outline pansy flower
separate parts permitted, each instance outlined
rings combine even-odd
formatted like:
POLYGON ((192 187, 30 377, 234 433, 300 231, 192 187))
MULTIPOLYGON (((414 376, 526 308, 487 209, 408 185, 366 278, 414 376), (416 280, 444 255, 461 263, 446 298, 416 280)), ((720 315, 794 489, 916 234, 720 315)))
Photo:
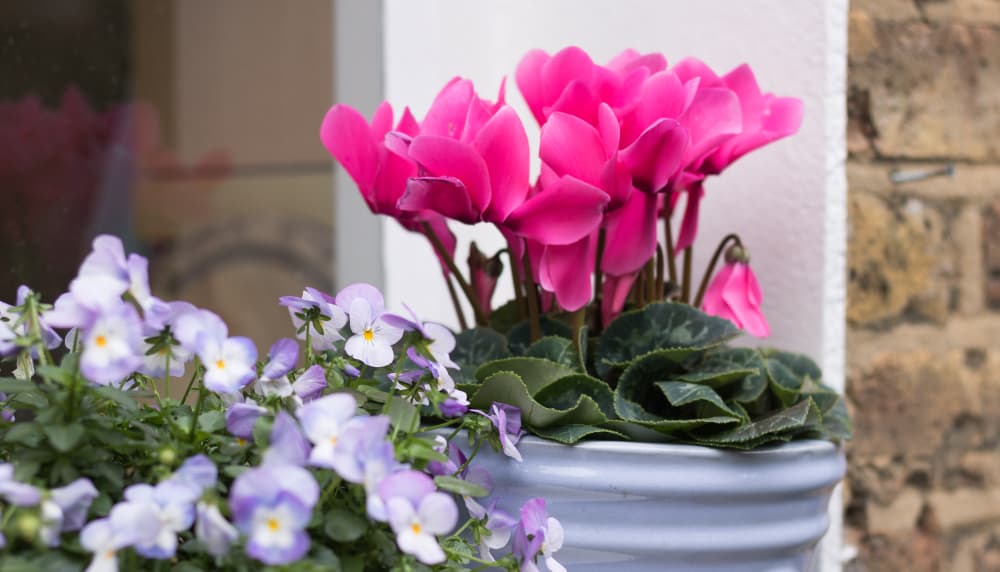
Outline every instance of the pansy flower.
POLYGON ((279 565, 293 562, 301 558, 309 550, 310 540, 305 528, 311 517, 312 510, 319 498, 319 487, 312 475, 304 469, 294 465, 268 464, 243 472, 234 482, 230 493, 229 502, 236 527, 248 537, 246 549, 250 556, 266 564, 279 565))
POLYGON ((290 296, 284 296, 280 298, 280 304, 287 307, 292 321, 296 329, 298 339, 302 340, 309 339, 312 349, 316 351, 334 350, 334 342, 344 339, 339 330, 347 324, 346 311, 336 305, 333 297, 314 288, 306 287, 300 297, 290 296), (321 325, 312 324, 307 331, 304 321, 298 314, 314 309, 319 312, 321 325))
POLYGON ((402 338, 403 330, 388 323, 382 319, 384 308, 384 298, 377 288, 367 284, 354 284, 343 289, 336 297, 336 304, 348 313, 352 335, 345 344, 345 352, 350 356, 372 367, 383 367, 391 363, 395 357, 392 346, 402 338))

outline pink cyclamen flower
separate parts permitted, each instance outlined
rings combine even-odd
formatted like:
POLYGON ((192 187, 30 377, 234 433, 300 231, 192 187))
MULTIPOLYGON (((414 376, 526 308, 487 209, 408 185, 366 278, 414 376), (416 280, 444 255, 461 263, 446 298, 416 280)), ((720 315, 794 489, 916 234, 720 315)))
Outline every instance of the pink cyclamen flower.
MULTIPOLYGON (((330 153, 344 168, 354 181, 372 213, 391 216, 405 228, 413 232, 423 232, 422 224, 426 223, 453 257, 456 244, 456 239, 441 216, 431 212, 403 212, 396 205, 404 191, 408 179, 417 174, 417 165, 404 155, 391 152, 386 146, 385 139, 390 130, 411 137, 419 132, 420 126, 407 108, 393 130, 393 111, 389 102, 383 102, 374 113, 370 125, 356 109, 342 104, 334 105, 327 113, 320 128, 320 138, 330 153)), ((448 272, 442 258, 441 262, 444 273, 448 272)))
POLYGON ((729 249, 726 254, 726 264, 716 275, 705 292, 702 308, 706 313, 730 320, 737 326, 754 336, 763 338, 770 335, 770 327, 760 308, 762 293, 757 280, 749 265, 749 258, 745 250, 737 245, 729 249))
POLYGON ((635 103, 642 84, 648 76, 666 68, 667 62, 661 54, 643 55, 632 49, 623 51, 604 66, 596 65, 585 51, 575 46, 570 46, 552 55, 540 50, 532 50, 523 57, 517 68, 516 82, 535 118, 541 126, 556 112, 568 113, 596 126, 598 106, 603 102, 618 110, 625 110, 635 103))

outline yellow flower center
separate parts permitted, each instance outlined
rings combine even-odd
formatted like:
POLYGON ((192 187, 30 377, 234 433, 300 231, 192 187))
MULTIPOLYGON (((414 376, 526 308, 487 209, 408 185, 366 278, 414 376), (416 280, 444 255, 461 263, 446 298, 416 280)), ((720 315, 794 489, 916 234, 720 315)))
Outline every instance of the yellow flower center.
POLYGON ((418 523, 413 523, 411 526, 411 531, 415 534, 421 534, 422 530, 422 526, 418 523))
POLYGON ((104 552, 104 557, 109 560, 115 558, 116 554, 115 550, 109 549, 104 552))
POLYGON ((337 436, 333 436, 329 438, 329 443, 333 446, 335 446, 337 444, 338 440, 337 436))
POLYGON ((218 369, 224 369, 226 365, 225 361, 222 359, 218 359, 215 364, 218 369))
POLYGON ((272 517, 268 519, 266 524, 269 530, 273 532, 278 531, 280 527, 280 523, 277 519, 272 517))
POLYGON ((245 439, 238 437, 236 438, 236 442, 240 447, 244 446, 247 442, 245 439))
POLYGON ((107 339, 104 335, 99 335, 95 338, 95 342, 96 346, 101 347, 105 347, 107 344, 107 339))
POLYGON ((369 342, 373 341, 374 337, 374 332, 373 330, 369 328, 370 329, 365 329, 362 334, 365 341, 369 342))

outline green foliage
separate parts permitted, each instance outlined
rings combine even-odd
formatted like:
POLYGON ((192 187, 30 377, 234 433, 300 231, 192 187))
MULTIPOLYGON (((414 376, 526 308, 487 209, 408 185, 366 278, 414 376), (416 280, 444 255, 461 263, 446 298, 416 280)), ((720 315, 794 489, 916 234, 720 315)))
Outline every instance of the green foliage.
POLYGON ((574 334, 564 322, 549 317, 542 320, 543 337, 531 344, 527 323, 512 324, 513 305, 496 321, 507 324, 506 348, 501 346, 502 333, 479 329, 460 335, 457 354, 478 356, 462 364, 474 367, 474 376, 463 375, 473 408, 487 408, 495 401, 520 407, 525 428, 542 437, 569 444, 588 438, 683 442, 718 447, 747 449, 797 438, 818 438, 840 441, 851 437, 850 422, 842 398, 822 381, 820 369, 807 356, 771 349, 738 348, 725 345, 740 333, 730 321, 710 316, 688 305, 660 301, 619 316, 595 339, 585 327, 574 334), (482 347, 488 338, 493 359, 485 359, 488 352, 466 350, 463 345, 482 347))

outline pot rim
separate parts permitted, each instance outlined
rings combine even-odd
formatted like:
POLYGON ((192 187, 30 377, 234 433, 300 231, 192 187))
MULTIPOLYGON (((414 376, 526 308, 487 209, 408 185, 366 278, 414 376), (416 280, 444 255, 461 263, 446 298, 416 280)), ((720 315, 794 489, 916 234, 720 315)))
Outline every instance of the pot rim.
POLYGON ((829 454, 844 450, 842 446, 831 441, 812 439, 799 440, 747 450, 676 443, 656 443, 629 441, 597 440, 581 441, 573 445, 569 445, 527 434, 518 442, 518 449, 526 445, 530 447, 567 447, 596 452, 638 454, 674 457, 709 458, 719 458, 729 456, 784 457, 805 454, 829 454))

